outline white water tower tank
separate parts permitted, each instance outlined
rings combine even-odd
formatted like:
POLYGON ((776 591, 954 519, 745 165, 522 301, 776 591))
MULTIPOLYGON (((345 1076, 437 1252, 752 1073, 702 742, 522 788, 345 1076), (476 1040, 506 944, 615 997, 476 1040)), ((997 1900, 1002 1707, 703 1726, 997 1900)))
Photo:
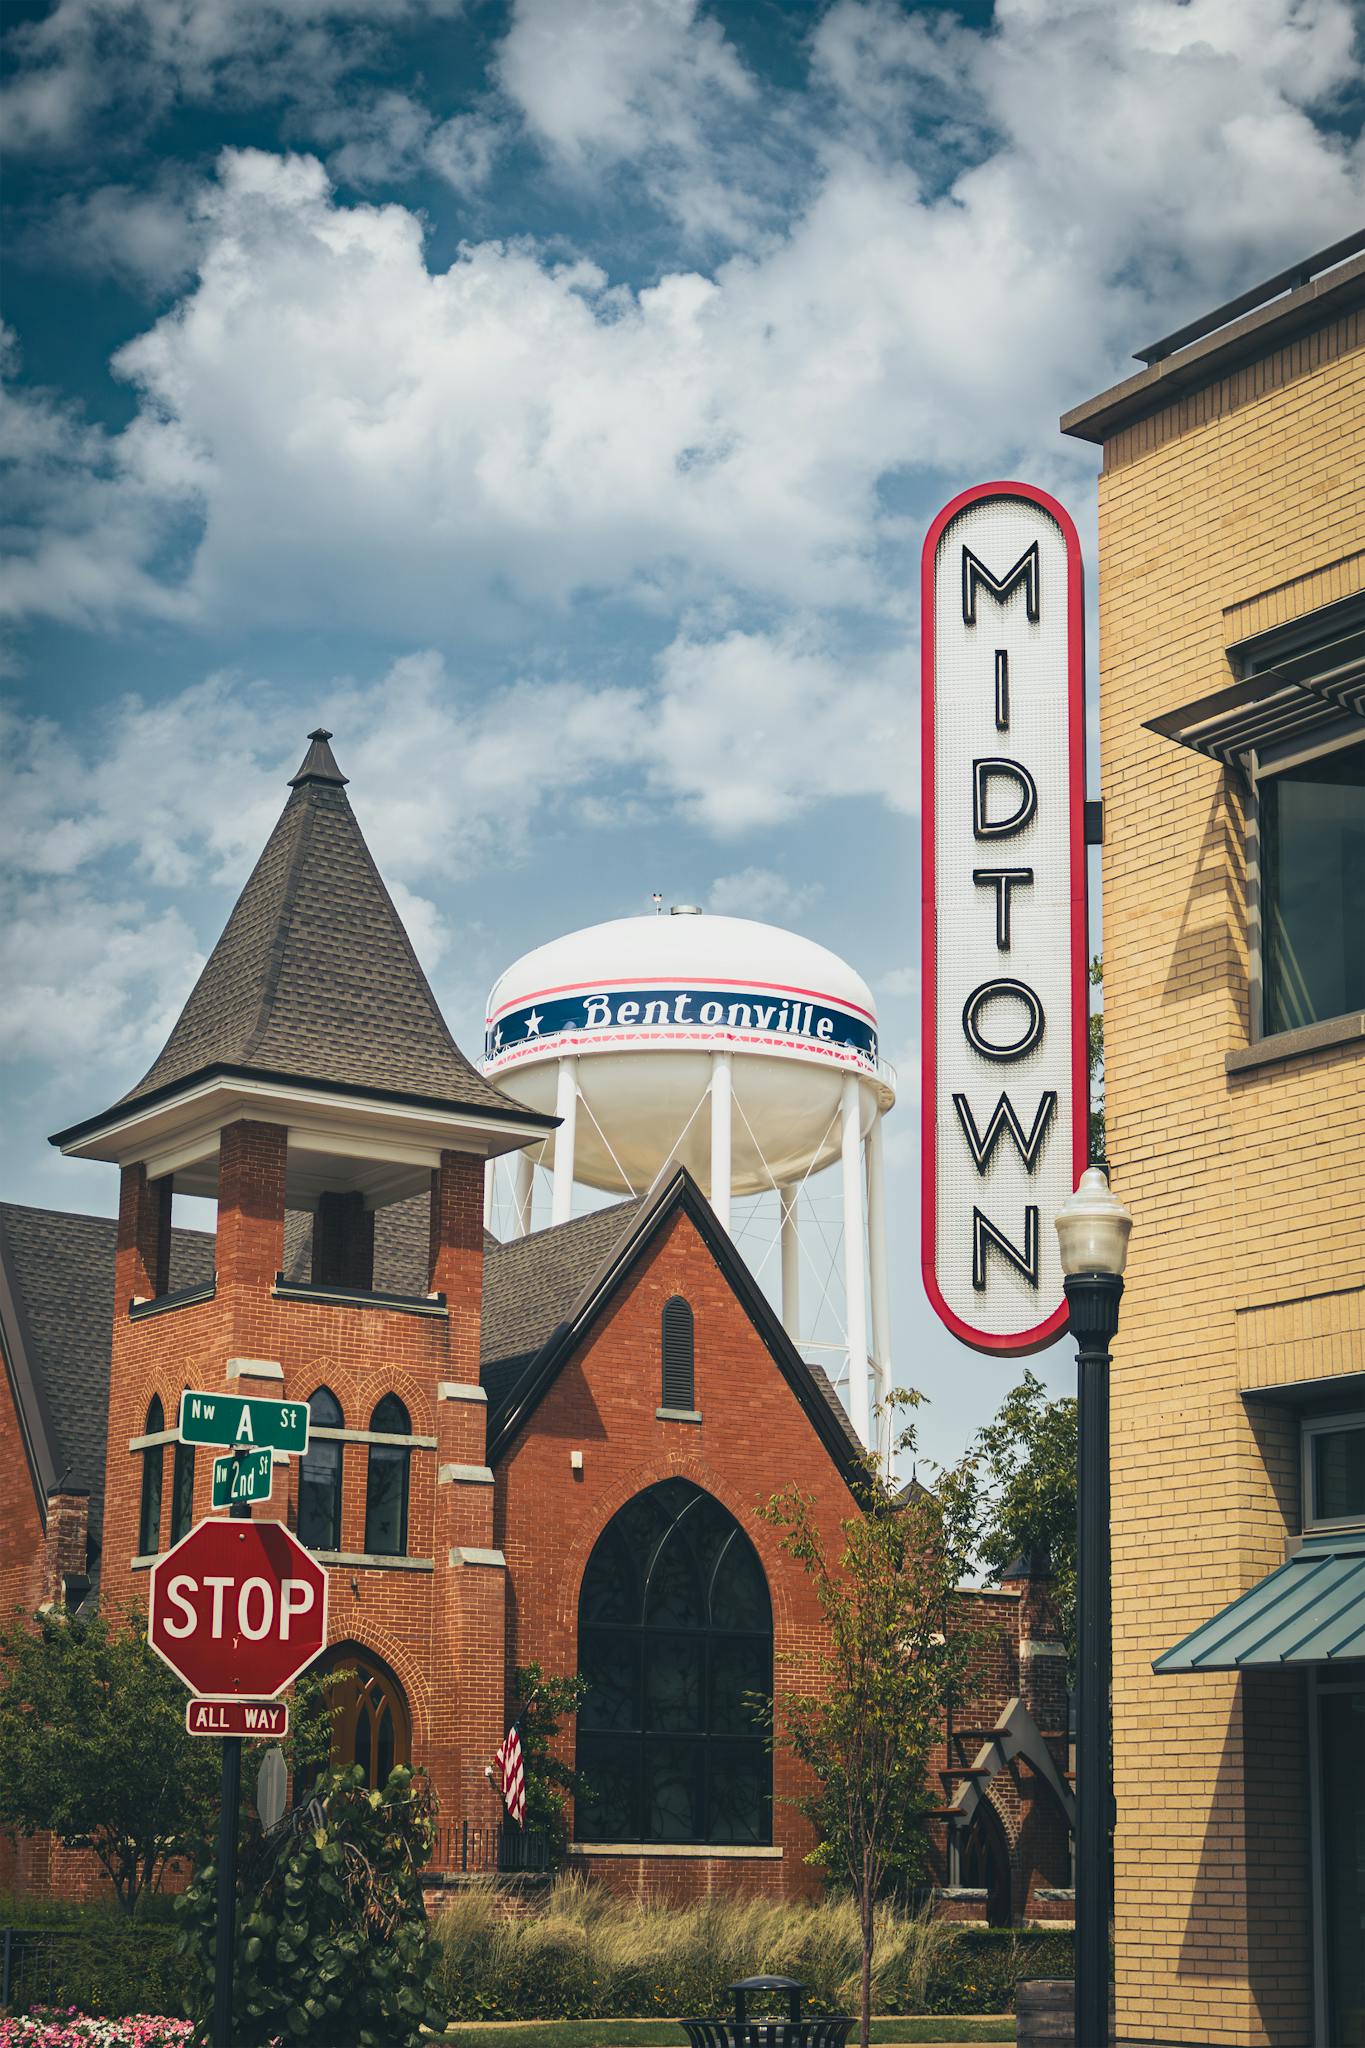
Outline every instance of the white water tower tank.
MULTIPOLYGON (((894 1102, 894 1079, 879 1057, 875 1002, 863 978, 829 949, 779 927, 678 906, 670 914, 619 919, 564 936, 525 955, 502 974, 488 998, 484 1071, 525 1105, 559 1115, 561 1128, 542 1147, 543 1163, 552 1165, 551 1221, 569 1220, 574 1182, 621 1195, 642 1194, 675 1162, 687 1165, 729 1230, 733 1197, 774 1192, 780 1213, 783 1320, 794 1341, 801 1343, 799 1191, 810 1177, 838 1160, 842 1167, 848 1406, 863 1443, 873 1443, 869 1371, 879 1400, 890 1386, 880 1120, 894 1102)), ((518 1160, 516 1227, 530 1229, 535 1158, 526 1152, 518 1160)))

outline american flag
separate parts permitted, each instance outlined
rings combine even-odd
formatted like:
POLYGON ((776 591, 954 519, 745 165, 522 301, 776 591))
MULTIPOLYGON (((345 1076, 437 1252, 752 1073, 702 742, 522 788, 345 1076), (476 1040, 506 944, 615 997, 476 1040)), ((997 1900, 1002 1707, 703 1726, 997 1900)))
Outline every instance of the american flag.
POLYGON ((524 1826, 526 1805, 524 1761, 518 1728, 514 1722, 495 1754, 502 1793, 508 1812, 520 1826, 524 1826))

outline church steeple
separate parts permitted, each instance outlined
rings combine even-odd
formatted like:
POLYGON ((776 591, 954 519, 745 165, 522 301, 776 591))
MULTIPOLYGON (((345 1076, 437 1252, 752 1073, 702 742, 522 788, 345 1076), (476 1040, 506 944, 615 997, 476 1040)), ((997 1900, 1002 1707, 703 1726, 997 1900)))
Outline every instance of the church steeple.
POLYGON ((536 1135, 553 1123, 514 1102, 476 1069, 454 1042, 355 817, 325 727, 310 733, 308 750, 289 786, 289 799, 168 1039, 142 1079, 109 1110, 53 1139, 65 1149, 80 1149, 109 1127, 216 1082, 328 1090, 452 1115, 533 1127, 536 1135))

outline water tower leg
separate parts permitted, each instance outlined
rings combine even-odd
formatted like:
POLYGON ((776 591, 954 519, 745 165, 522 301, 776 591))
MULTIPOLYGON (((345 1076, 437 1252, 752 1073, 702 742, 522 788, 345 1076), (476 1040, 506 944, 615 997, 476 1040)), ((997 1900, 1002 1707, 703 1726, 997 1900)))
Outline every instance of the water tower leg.
POLYGON ((514 1187, 514 1222, 515 1234, 523 1237, 530 1234, 532 1223, 533 1161, 529 1151, 522 1151, 516 1155, 514 1187))
POLYGON ((489 1158, 485 1165, 484 1188, 484 1205, 483 1218, 485 1230, 492 1230, 495 1204, 496 1158, 489 1158))
POLYGON ((731 1226, 732 1087, 731 1056, 727 1053, 712 1054, 711 1079, 711 1177, 710 1202, 719 1222, 728 1233, 731 1226))
MULTIPOLYGON (((877 1115, 868 1134, 865 1147, 868 1203, 868 1254, 872 1323, 872 1346, 876 1400, 884 1403, 891 1390, 889 1285, 886 1242, 885 1181, 881 1120, 877 1115)), ((892 1416, 885 1412, 879 1422, 878 1433, 883 1464, 889 1471, 892 1416)))
POLYGON ((552 1224, 558 1225, 571 1219, 576 1140, 577 1060, 571 1056, 561 1059, 558 1066, 556 1112, 561 1125, 556 1133, 552 1191, 552 1224))
POLYGON ((866 1307, 866 1259, 863 1207, 860 1085, 856 1076, 846 1075, 842 1090, 842 1176, 850 1419, 864 1447, 873 1448, 868 1383, 868 1341, 866 1307))
POLYGON ((797 1210, 798 1189, 794 1184, 779 1190, 781 1218, 780 1231, 782 1320, 787 1333, 794 1343, 800 1342, 800 1308, 799 1297, 800 1275, 800 1249, 797 1210))

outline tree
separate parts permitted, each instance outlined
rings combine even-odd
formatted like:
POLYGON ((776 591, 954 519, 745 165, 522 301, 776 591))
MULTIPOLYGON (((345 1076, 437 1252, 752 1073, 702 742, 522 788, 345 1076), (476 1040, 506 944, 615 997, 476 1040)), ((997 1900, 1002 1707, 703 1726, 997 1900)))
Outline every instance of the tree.
POLYGON ((993 1419, 978 1431, 958 1471, 958 1481, 971 1508, 977 1557, 995 1580, 1019 1557, 1046 1554, 1051 1564, 1069 1658, 1074 1666, 1075 1630, 1077 1475, 1077 1407, 1074 1397, 1051 1398, 1042 1382, 1027 1369, 1022 1380, 1006 1397, 993 1419))
MULTIPOLYGON (((239 1847, 233 2013, 234 2048, 264 2048, 281 2041, 331 2048, 343 2040, 354 2048, 417 2048, 445 2023, 445 2014, 433 2005, 429 1985, 435 1958, 422 1901, 420 1876, 434 1845, 436 1803, 425 1774, 399 1767, 381 1789, 370 1790, 361 1767, 326 1774, 280 1826, 266 1835, 253 1815, 244 1816, 239 1847)), ((216 1939, 216 1869, 206 1845, 192 1885, 175 1905, 183 1929, 181 1947, 195 1968, 201 2023, 211 2007, 216 1939)))
POLYGON ((190 1853, 207 1826, 218 1796, 219 1745, 186 1734, 184 1688, 147 1645, 140 1617, 115 1625, 98 1617, 79 1621, 53 1609, 17 1623, 0 1641, 0 1822, 14 1837, 49 1829, 66 1847, 92 1849, 110 1878, 121 1907, 132 1914, 145 1891, 157 1888, 167 1859, 190 1853))
MULTIPOLYGON (((158 1889, 168 1859, 193 1856, 212 1825, 219 1797, 221 1752, 219 1742, 189 1735, 185 1729, 186 1688, 146 1644, 144 1618, 134 1612, 121 1621, 72 1617, 54 1608, 17 1621, 0 1639, 0 1824, 14 1837, 49 1830, 67 1847, 91 1849, 110 1877, 121 1908, 131 1914, 146 1891, 158 1889)), ((317 1766, 326 1759, 333 1710, 328 1691, 336 1676, 306 1673, 293 1690, 285 1760, 295 1769, 317 1766)))
MULTIPOLYGON (((869 2043, 876 1904, 891 1886, 912 1881, 924 1867, 924 1815, 937 1798, 929 1786, 928 1759, 943 1730, 947 1709, 961 1695, 974 1641, 951 1614, 954 1593, 967 1561, 967 1500, 956 1474, 946 1474, 935 1494, 915 1484, 898 1498, 889 1493, 870 1458, 855 1491, 859 1510, 840 1523, 837 1554, 821 1525, 812 1498, 793 1485, 774 1496, 761 1512, 784 1532, 783 1547, 805 1569, 825 1618, 822 1684, 778 1687, 769 1705, 775 1739, 785 1738, 815 1780, 812 1791, 796 1801, 818 1831, 813 1859, 849 1884, 858 1907, 862 1950, 860 2044, 869 2043)), ((898 1449, 914 1450, 911 1427, 902 1433, 898 1449)), ((902 1392, 897 1403, 914 1407, 922 1397, 902 1392)))
MULTIPOLYGON (((1088 1149, 1090 1161, 1104 1165, 1107 1160, 1107 1137, 1105 1091, 1104 1018, 1101 995, 1100 1007, 1091 1010, 1088 1019, 1088 1060, 1089 1104, 1088 1149)), ((1089 982, 1092 987, 1103 990, 1103 959, 1097 955, 1090 961, 1089 982)))
POLYGON ((580 1676, 562 1677, 546 1675, 537 1661, 515 1669, 514 1695, 517 1703, 514 1714, 522 1747, 526 1786, 526 1830, 547 1833, 558 1849, 567 1841, 567 1804, 579 1789, 579 1775, 558 1756, 555 1746, 563 1721, 576 1715, 587 1690, 587 1680, 580 1676))

